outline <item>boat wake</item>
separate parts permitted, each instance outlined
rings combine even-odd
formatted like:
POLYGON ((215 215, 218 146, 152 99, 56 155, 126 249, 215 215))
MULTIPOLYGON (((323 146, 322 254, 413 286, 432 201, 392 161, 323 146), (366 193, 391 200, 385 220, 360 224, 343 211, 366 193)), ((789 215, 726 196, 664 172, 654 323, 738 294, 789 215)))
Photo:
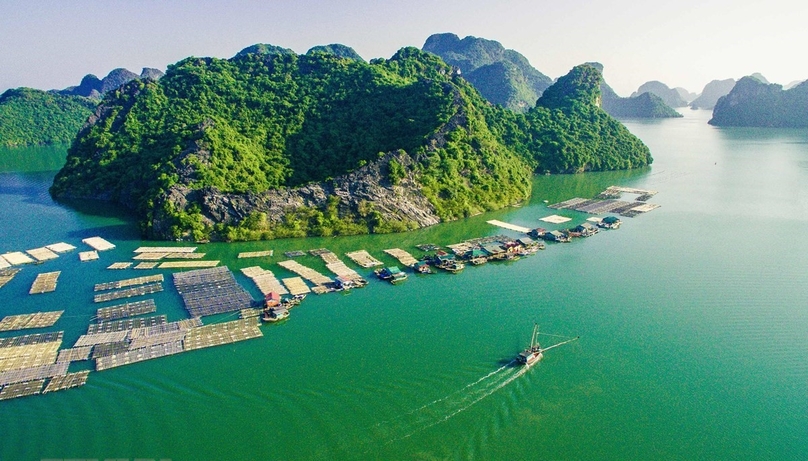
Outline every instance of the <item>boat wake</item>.
POLYGON ((461 413, 507 385, 524 374, 529 368, 515 366, 515 360, 455 391, 423 405, 400 416, 379 423, 371 429, 376 441, 386 440, 385 445, 408 438, 420 432, 444 422, 461 413))

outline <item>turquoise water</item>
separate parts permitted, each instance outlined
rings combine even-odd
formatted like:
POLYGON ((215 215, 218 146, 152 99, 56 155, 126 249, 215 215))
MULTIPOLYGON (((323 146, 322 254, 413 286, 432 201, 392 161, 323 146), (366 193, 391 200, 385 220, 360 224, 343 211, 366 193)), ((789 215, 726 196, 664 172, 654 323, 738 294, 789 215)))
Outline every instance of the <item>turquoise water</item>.
MULTIPOLYGON (((427 242, 445 244, 501 232, 484 223, 489 218, 538 227, 538 218, 555 212, 544 205, 576 196, 590 197, 613 184, 661 191, 651 201, 663 207, 625 222, 622 228, 566 245, 552 245, 538 255, 515 262, 471 267, 457 275, 414 276, 398 287, 377 282, 347 295, 310 296, 286 323, 262 327, 264 338, 179 355, 91 374, 87 385, 79 389, 0 402, 0 460, 37 460, 45 458, 144 458, 182 460, 273 459, 808 459, 808 267, 804 258, 808 244, 808 130, 720 129, 708 126, 709 112, 686 110, 684 119, 624 122, 651 148, 656 163, 644 171, 537 177, 530 204, 407 234, 208 245, 199 248, 236 271, 257 261, 235 259, 238 252, 273 248, 278 256, 260 261, 262 267, 287 275, 276 263, 286 250, 326 247, 338 253, 364 248, 392 265, 382 249, 396 246, 418 253, 412 246, 427 242), (506 365, 527 342, 534 320, 547 332, 582 336, 579 341, 547 353, 545 360, 527 372, 506 365)), ((91 301, 93 283, 143 275, 138 271, 106 271, 109 263, 128 260, 141 242, 133 224, 120 210, 85 205, 81 211, 52 203, 46 191, 62 153, 52 152, 41 168, 21 168, 10 151, 2 151, 0 181, 0 253, 64 241, 81 247, 81 238, 98 234, 119 245, 96 262, 79 264, 74 253, 24 270, 0 292, 0 315, 65 308, 65 315, 53 329, 65 330, 65 348, 83 333, 96 307, 91 301), (38 271, 63 270, 56 293, 32 296, 26 293, 38 271)), ((156 298, 159 312, 174 320, 186 316, 170 283, 156 298)), ((307 256, 299 261, 324 271, 321 260, 307 256)), ((257 297, 251 282, 238 273, 236 278, 257 297)), ((581 222, 588 215, 565 211, 561 213, 581 222)))

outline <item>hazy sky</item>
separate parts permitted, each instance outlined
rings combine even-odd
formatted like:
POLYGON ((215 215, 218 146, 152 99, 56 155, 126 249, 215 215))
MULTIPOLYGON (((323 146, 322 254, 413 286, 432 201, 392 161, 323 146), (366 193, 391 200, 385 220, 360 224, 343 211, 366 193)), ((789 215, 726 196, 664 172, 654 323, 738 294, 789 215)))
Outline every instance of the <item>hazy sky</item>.
POLYGON ((74 0, 68 1, 0 0, 0 91, 20 86, 48 89, 77 85, 88 72, 102 77, 118 66, 139 73, 142 67, 164 68, 187 56, 231 57, 242 48, 255 43, 271 43, 302 53, 317 44, 342 43, 351 46, 366 59, 390 56, 403 46, 421 47, 431 33, 452 32, 462 37, 469 35, 496 40, 526 56, 533 66, 554 79, 586 60, 604 63, 606 81, 620 94, 626 96, 647 80, 657 80, 698 93, 709 80, 735 78, 758 72, 774 83, 808 79, 808 61, 799 51, 808 41, 808 3, 779 0, 753 2, 746 0, 683 0, 676 2, 545 0, 431 0, 361 0, 339 1, 305 0, 223 1, 201 0, 74 0))

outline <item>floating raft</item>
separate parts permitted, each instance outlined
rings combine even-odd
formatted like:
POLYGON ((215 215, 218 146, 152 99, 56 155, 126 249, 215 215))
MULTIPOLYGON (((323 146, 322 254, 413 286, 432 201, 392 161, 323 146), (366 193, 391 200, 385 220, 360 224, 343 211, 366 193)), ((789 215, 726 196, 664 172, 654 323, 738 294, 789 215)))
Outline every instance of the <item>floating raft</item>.
POLYGON ((55 291, 58 279, 61 271, 55 271, 53 272, 47 272, 38 274, 29 290, 29 294, 40 294, 55 291))
POLYGON ((94 251, 89 251, 81 252, 78 254, 81 262, 85 262, 99 259, 99 256, 97 251, 93 250, 94 251))
POLYGON ((53 392, 83 386, 86 382, 89 374, 89 370, 66 374, 63 376, 54 376, 49 382, 47 386, 42 393, 53 392))
POLYGON ((273 256, 274 250, 267 250, 265 251, 243 252, 238 254, 238 259, 245 258, 269 257, 273 256))
POLYGON ((48 244, 45 248, 57 253, 65 253, 76 249, 76 247, 72 245, 62 242, 53 244, 49 245, 48 244))
POLYGON ((143 246, 145 247, 140 247, 134 250, 134 253, 192 253, 196 251, 197 247, 147 247, 143 246))
POLYGON ((156 275, 153 275, 134 278, 111 282, 101 283, 94 285, 94 291, 102 291, 129 287, 164 281, 164 277, 161 273, 156 275))
POLYGON ((13 315, 4 317, 0 322, 0 332, 26 329, 43 328, 49 327, 54 325, 65 311, 61 311, 41 312, 27 314, 13 315))
POLYGON ((117 332, 112 332, 92 334, 84 335, 80 336, 73 346, 75 348, 86 346, 94 346, 100 344, 120 342, 126 340, 129 334, 129 331, 115 331, 117 332))
POLYGON ((540 217, 540 221, 549 222, 549 223, 558 224, 564 223, 572 220, 570 218, 557 215, 551 215, 541 218, 540 217))
MULTIPOLYGON (((337 255, 329 250, 325 249, 315 250, 319 252, 315 255, 318 256, 326 263, 332 263, 341 262, 337 255)), ((310 251, 315 251, 314 249, 310 251)))
POLYGON ((332 283, 332 279, 316 271, 293 260, 284 261, 278 262, 278 265, 297 274, 315 285, 324 285, 332 283))
POLYGON ((242 309, 239 313, 240 320, 241 319, 250 319, 255 318, 260 316, 262 312, 262 309, 256 308, 248 308, 246 309, 242 309))
POLYGON ((58 352, 58 356, 56 360, 57 363, 63 362, 84 361, 89 360, 93 348, 92 344, 87 346, 76 347, 65 349, 63 349, 58 352))
POLYGON ((122 319, 139 315, 156 312, 156 305, 154 299, 145 300, 102 308, 97 309, 96 318, 102 322, 106 322, 112 320, 122 319))
POLYGON ((46 247, 42 247, 25 251, 27 253, 38 261, 41 262, 59 258, 58 254, 54 252, 46 247))
POLYGON ((10 252, 2 255, 2 258, 9 264, 13 266, 28 264, 36 262, 36 261, 24 253, 22 252, 10 252))
POLYGON ((372 256, 365 250, 353 251, 355 252, 346 253, 346 256, 362 267, 369 268, 376 266, 381 266, 384 264, 372 256))
POLYGON ((133 263, 129 262, 116 262, 107 267, 107 269, 112 270, 120 270, 127 269, 132 266, 133 263))
POLYGON ((531 229, 529 228, 496 220, 488 220, 487 223, 495 226, 515 231, 523 233, 528 233, 531 229))
POLYGON ((192 318, 155 326, 135 329, 128 332, 127 338, 130 342, 128 349, 132 350, 145 348, 158 344, 171 343, 183 340, 187 331, 203 326, 200 318, 192 318))
POLYGON ((159 264, 155 262, 141 262, 134 266, 134 269, 140 270, 149 269, 153 269, 159 264))
POLYGON ((128 340, 123 341, 114 343, 107 343, 96 345, 92 347, 92 353, 91 358, 94 360, 100 357, 106 357, 119 354, 125 352, 129 349, 130 344, 128 340))
POLYGON ((61 343, 63 336, 63 331, 54 332, 34 334, 5 338, 0 338, 0 349, 22 346, 45 343, 56 342, 61 343))
POLYGON ((311 292, 311 290, 301 277, 291 277, 282 279, 283 284, 285 285, 289 293, 293 295, 306 294, 311 292))
POLYGON ((414 258, 411 254, 404 250, 397 248, 383 250, 385 253, 395 258, 403 265, 407 267, 411 267, 417 264, 418 260, 414 258))
POLYGON ((284 252, 284 255, 289 258, 305 256, 305 252, 300 250, 296 250, 294 251, 288 251, 284 252))
POLYGON ((131 330, 138 328, 148 327, 167 323, 167 318, 165 314, 151 317, 141 318, 116 320, 103 322, 96 324, 92 324, 88 326, 87 334, 93 334, 127 330, 131 330))
POLYGON ((364 281, 364 278, 354 270, 350 268, 332 252, 328 250, 319 253, 319 255, 326 264, 327 269, 338 276, 349 280, 360 281, 364 281))
POLYGON ((255 338, 263 336, 258 323, 255 318, 248 318, 204 326, 190 330, 185 338, 184 345, 184 349, 187 351, 227 344, 255 338))
POLYGON ((203 269, 173 274, 174 285, 182 297, 186 309, 192 317, 198 317, 215 314, 236 311, 251 307, 252 299, 248 292, 237 283, 232 273, 226 266, 207 269, 203 269))
POLYGON ((161 263, 158 267, 162 269, 185 268, 208 268, 217 266, 221 262, 218 260, 214 260, 212 261, 177 261, 165 262, 161 263))
POLYGON ((104 251, 114 249, 116 246, 108 241, 100 237, 95 237, 86 238, 81 241, 86 244, 92 248, 97 251, 104 251))
POLYGON ((10 348, 6 348, 1 351, 2 355, 0 359, 0 372, 5 372, 11 370, 21 369, 33 367, 55 363, 58 356, 58 352, 61 342, 51 342, 10 348))
POLYGON ((141 349, 127 350, 117 354, 101 357, 95 359, 96 370, 101 371, 107 369, 171 355, 183 352, 183 345, 181 341, 176 342, 160 344, 141 349))
POLYGON ((156 261, 164 259, 184 259, 186 260, 191 259, 195 260, 204 258, 207 254, 203 253, 188 253, 176 252, 168 253, 148 252, 140 253, 133 257, 134 260, 156 261))
POLYGON ((0 269, 0 289, 6 284, 12 280, 15 276, 21 269, 12 268, 8 269, 0 269))
POLYGON ((635 199, 638 201, 646 201, 658 193, 658 191, 624 187, 616 186, 611 186, 599 194, 596 198, 605 199, 620 198, 623 193, 636 194, 640 196, 635 199))
POLYGON ((60 375, 66 375, 69 362, 62 362, 26 368, 0 372, 0 386, 5 386, 9 384, 19 383, 31 381, 45 378, 49 378, 60 375))
POLYGON ((0 400, 6 400, 21 397, 40 394, 44 385, 45 379, 38 379, 32 381, 10 384, 3 387, 0 391, 0 400))
POLYGON ((0 270, 6 269, 12 266, 11 265, 11 264, 1 256, 0 257, 0 270))
POLYGON ((97 303, 120 299, 151 294, 163 291, 163 286, 161 282, 156 282, 120 290, 98 294, 94 296, 94 302, 97 303))
POLYGON ((281 295, 284 294, 288 294, 289 292, 280 282, 271 271, 263 269, 258 266, 247 267, 242 269, 242 273, 246 276, 252 279, 259 290, 264 296, 271 292, 275 292, 281 295))

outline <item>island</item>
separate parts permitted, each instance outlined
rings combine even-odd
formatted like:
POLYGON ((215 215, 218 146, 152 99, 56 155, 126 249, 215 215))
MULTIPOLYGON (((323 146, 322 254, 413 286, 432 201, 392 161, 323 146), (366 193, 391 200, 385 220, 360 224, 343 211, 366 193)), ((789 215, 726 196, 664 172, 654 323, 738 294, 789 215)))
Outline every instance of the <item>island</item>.
POLYGON ((788 90, 784 90, 780 84, 769 84, 754 76, 747 76, 738 81, 728 95, 719 99, 713 111, 713 116, 708 124, 716 126, 803 128, 808 127, 808 82, 804 82, 788 90))
POLYGON ((228 59, 190 57, 170 66, 161 80, 133 80, 107 96, 69 149, 66 164, 56 176, 50 191, 55 199, 90 199, 120 203, 137 214, 144 237, 156 239, 243 240, 313 235, 325 236, 406 231, 511 205, 529 198, 533 173, 568 173, 645 167, 653 161, 647 147, 626 128, 599 108, 601 73, 589 65, 578 66, 546 90, 533 109, 520 114, 489 103, 455 69, 435 55, 410 47, 399 50, 392 58, 364 61, 318 52, 301 55, 282 50, 245 52, 228 59))

